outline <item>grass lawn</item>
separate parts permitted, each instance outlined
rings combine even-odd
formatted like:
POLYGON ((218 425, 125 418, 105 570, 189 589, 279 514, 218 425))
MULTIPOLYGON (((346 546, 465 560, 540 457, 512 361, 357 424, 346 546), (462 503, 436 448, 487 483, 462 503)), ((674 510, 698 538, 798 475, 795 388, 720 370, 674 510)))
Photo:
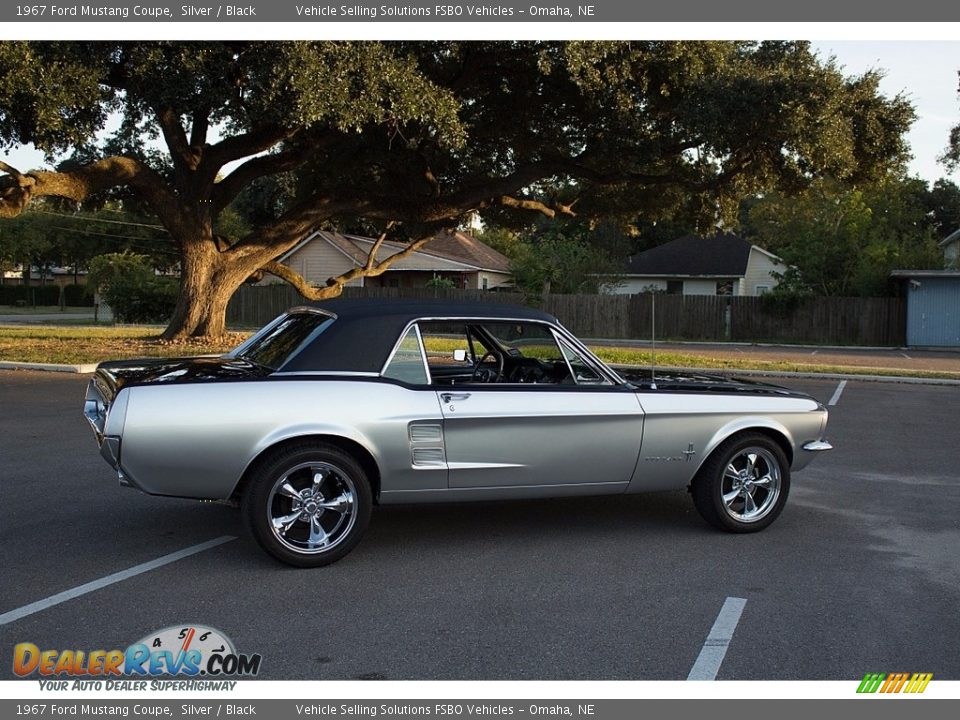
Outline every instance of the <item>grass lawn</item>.
MULTIPOLYGON (((219 343, 195 342, 166 343, 158 340, 158 328, 75 327, 66 326, 0 326, 0 361, 79 364, 126 358, 184 356, 227 352, 242 342, 251 333, 234 333, 219 343)), ((657 351, 656 356, 657 367, 673 367, 821 373, 836 373, 960 379, 960 373, 849 366, 739 358, 723 358, 673 352, 657 351)), ((620 366, 648 367, 654 358, 650 350, 592 345, 591 349, 605 362, 620 366)), ((435 338, 428 343, 427 351, 447 353, 459 346, 456 342, 435 338)))
POLYGON ((61 326, 1 326, 0 331, 0 360, 9 361, 74 364, 92 363, 105 360, 144 357, 164 357, 220 353, 228 351, 242 342, 249 335, 245 333, 233 333, 224 342, 211 344, 198 342, 166 343, 158 341, 158 328, 79 327, 61 326))
POLYGON ((58 306, 25 306, 25 307, 6 305, 0 305, 0 315, 64 315, 89 313, 93 313, 94 307, 68 307, 61 311, 58 306))

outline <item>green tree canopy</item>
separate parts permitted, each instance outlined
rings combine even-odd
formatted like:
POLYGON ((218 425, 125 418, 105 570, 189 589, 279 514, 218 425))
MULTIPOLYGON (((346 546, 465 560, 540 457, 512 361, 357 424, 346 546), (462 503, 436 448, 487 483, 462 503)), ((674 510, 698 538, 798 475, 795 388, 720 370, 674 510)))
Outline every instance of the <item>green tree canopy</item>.
MULTIPOLYGON (((665 218, 686 201, 710 218, 733 217, 742 196, 779 189, 794 193, 825 174, 852 186, 875 181, 900 168, 906 155, 903 136, 914 116, 905 98, 881 96, 876 72, 848 78, 830 61, 821 61, 804 42, 590 42, 202 42, 12 42, 0 44, 0 146, 32 143, 52 156, 72 151, 72 163, 55 172, 28 171, 0 164, 0 217, 15 217, 37 198, 56 195, 78 202, 121 189, 157 216, 180 255, 181 294, 166 336, 222 334, 227 300, 248 277, 264 271, 279 275, 313 299, 338 293, 346 278, 340 275, 318 290, 275 260, 314 228, 330 222, 372 224, 410 240, 404 254, 421 247, 439 228, 453 226, 465 212, 616 217, 665 218), (259 198, 248 194, 246 207, 260 213, 249 232, 235 240, 217 233, 217 220, 248 188, 290 172, 299 181, 289 195, 261 184, 259 198), (112 115, 121 117, 120 129, 102 143, 96 138, 112 115), (563 196, 550 197, 551 187, 565 187, 563 196), (163 143, 159 154, 149 138, 163 143)), ((370 259, 358 274, 381 273, 394 257, 370 259)))
POLYGON ((834 181, 819 181, 799 197, 773 193, 750 203, 744 230, 745 235, 762 247, 778 255, 792 267, 785 273, 786 287, 811 291, 821 295, 848 296, 866 296, 885 295, 890 291, 889 272, 896 268, 922 269, 943 267, 943 256, 935 240, 934 219, 928 210, 931 195, 924 180, 895 178, 865 189, 846 189, 834 181))

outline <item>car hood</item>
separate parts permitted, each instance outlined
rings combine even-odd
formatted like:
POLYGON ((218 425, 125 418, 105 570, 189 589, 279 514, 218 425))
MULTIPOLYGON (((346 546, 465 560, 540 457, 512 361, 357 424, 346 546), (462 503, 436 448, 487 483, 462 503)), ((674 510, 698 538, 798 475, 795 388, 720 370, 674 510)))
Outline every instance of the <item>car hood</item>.
POLYGON ((772 395, 809 398, 807 394, 772 384, 760 382, 740 377, 733 377, 689 371, 666 371, 656 370, 654 375, 649 369, 622 369, 617 372, 640 391, 646 392, 653 391, 702 393, 772 395))
POLYGON ((219 357, 151 358, 131 360, 103 362, 98 365, 95 375, 99 385, 106 385, 112 396, 124 387, 157 384, 176 384, 231 380, 241 380, 267 376, 273 371, 268 368, 242 359, 223 356, 219 357))

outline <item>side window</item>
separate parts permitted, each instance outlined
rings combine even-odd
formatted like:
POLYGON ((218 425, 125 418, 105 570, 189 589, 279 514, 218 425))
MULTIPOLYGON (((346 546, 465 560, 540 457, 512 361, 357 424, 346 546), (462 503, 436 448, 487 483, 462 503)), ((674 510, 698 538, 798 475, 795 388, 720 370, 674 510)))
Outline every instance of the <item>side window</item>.
POLYGON ((386 377, 414 384, 426 384, 428 381, 422 353, 421 342, 415 326, 411 326, 400 343, 382 375, 386 377))
POLYGON ((493 339, 506 349, 511 357, 518 358, 536 359, 548 363, 563 362, 564 358, 554 338, 552 331, 546 326, 538 323, 518 322, 487 322, 482 325, 493 339))
POLYGON ((608 380, 601 375, 594 369, 584 361, 578 351, 566 342, 562 337, 558 337, 557 340, 569 365, 574 374, 575 380, 578 385, 599 385, 610 384, 608 380))
POLYGON ((495 362, 490 363, 490 368, 481 368, 489 382, 537 385, 570 385, 574 383, 569 366, 550 328, 540 323, 526 322, 482 322, 477 331, 487 336, 496 349, 495 362))
POLYGON ((439 384, 453 384, 470 380, 478 360, 486 353, 487 349, 478 338, 473 335, 465 322, 426 321, 419 324, 428 366, 433 382, 439 384))

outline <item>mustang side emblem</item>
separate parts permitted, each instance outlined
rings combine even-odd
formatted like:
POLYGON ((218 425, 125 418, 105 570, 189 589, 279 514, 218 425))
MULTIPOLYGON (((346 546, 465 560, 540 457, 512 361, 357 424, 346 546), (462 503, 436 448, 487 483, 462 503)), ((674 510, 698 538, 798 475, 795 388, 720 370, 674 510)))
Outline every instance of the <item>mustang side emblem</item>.
POLYGON ((682 455, 678 456, 653 456, 645 457, 644 460, 650 462, 687 462, 691 461, 696 453, 693 443, 688 443, 688 450, 682 451, 682 455))

